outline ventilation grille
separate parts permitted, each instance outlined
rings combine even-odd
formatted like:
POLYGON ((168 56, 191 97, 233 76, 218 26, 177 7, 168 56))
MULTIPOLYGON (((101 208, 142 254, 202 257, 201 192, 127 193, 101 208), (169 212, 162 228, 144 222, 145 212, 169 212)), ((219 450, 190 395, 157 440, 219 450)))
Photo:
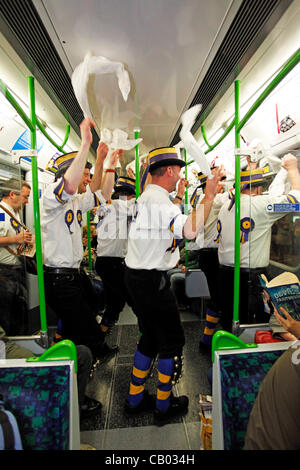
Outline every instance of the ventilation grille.
MULTIPOLYGON (((239 9, 237 14, 226 35, 203 80, 190 105, 191 107, 197 104, 202 104, 202 108, 197 120, 192 129, 192 133, 195 133, 220 98, 229 87, 256 50, 293 0, 244 0, 239 9)), ((181 129, 180 125, 170 145, 174 145, 180 141, 179 133, 181 129)))
POLYGON ((31 72, 38 80, 45 90, 51 97, 57 106, 74 129, 79 133, 79 125, 84 116, 75 96, 70 77, 63 64, 31 0, 0 0, 0 17, 4 26, 3 30, 4 34, 31 72))

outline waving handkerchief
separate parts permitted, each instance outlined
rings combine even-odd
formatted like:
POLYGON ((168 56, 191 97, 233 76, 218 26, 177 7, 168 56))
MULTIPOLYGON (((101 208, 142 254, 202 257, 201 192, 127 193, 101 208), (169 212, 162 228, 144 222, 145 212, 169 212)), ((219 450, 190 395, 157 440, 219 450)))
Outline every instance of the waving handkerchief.
POLYGON ((120 148, 128 151, 132 149, 137 145, 143 140, 142 138, 134 139, 128 139, 128 133, 119 129, 115 129, 111 132, 110 130, 105 128, 106 129, 101 129, 101 141, 105 143, 113 150, 120 148))
MULTIPOLYGON (((92 117, 87 94, 87 85, 90 73, 98 75, 111 73, 117 76, 119 88, 123 97, 126 102, 130 91, 130 81, 128 72, 124 68, 123 63, 111 61, 104 57, 100 56, 96 57, 88 53, 85 57, 82 63, 79 64, 75 69, 72 75, 72 83, 75 95, 82 110, 85 117, 92 117)), ((95 90, 96 95, 102 92, 100 90, 95 90)))
POLYGON ((181 120, 182 124, 182 128, 180 132, 180 137, 183 144, 187 152, 194 160, 199 166, 201 171, 209 177, 212 177, 209 164, 205 155, 200 146, 192 134, 191 129, 196 120, 196 118, 199 113, 201 109, 202 105, 196 105, 188 110, 182 115, 181 120))

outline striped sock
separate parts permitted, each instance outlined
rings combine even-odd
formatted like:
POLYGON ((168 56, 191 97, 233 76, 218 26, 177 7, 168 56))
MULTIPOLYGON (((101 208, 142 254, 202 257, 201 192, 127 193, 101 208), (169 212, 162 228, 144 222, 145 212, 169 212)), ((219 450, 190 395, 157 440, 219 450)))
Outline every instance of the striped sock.
POLYGON ((220 315, 208 308, 206 312, 206 319, 204 333, 200 341, 202 343, 210 345, 212 341, 212 337, 215 331, 215 329, 219 321, 220 317, 220 315))
POLYGON ((62 324, 61 319, 58 319, 57 327, 55 336, 52 341, 51 346, 52 346, 63 339, 62 334, 62 324))
POLYGON ((131 377, 128 400, 129 405, 134 407, 138 405, 142 401, 144 394, 145 383, 148 375, 152 360, 152 358, 145 356, 139 351, 137 350, 135 354, 134 359, 133 367, 131 377))
POLYGON ((104 314, 101 320, 101 322, 100 327, 102 332, 106 333, 109 328, 115 325, 115 321, 113 321, 107 317, 106 318, 105 314, 104 314))
POLYGON ((159 411, 164 412, 168 409, 170 402, 170 398, 172 390, 172 385, 171 380, 172 374, 174 370, 174 358, 169 358, 167 359, 159 359, 158 364, 158 379, 157 390, 156 407, 159 411))

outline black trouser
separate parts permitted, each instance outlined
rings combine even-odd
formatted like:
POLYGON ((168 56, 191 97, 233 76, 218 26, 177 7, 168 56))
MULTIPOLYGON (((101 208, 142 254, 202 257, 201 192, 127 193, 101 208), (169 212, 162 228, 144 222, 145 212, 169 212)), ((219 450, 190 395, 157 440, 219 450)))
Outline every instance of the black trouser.
POLYGON ((207 305, 210 309, 217 313, 220 311, 219 301, 218 280, 219 271, 218 248, 204 248, 199 250, 198 263, 199 261, 199 267, 204 273, 206 277, 210 293, 210 299, 207 305))
POLYGON ((29 334, 29 321, 27 299, 27 293, 25 273, 23 267, 12 265, 0 264, 0 324, 8 336, 17 336, 29 334))
MULTIPOLYGON (((269 316, 264 310, 264 304, 262 298, 262 291, 259 280, 259 274, 263 273, 267 275, 267 268, 248 269, 240 268, 239 311, 239 323, 242 324, 265 323, 269 321, 269 316)), ((233 311, 234 289, 234 268, 228 266, 220 265, 219 272, 220 304, 221 304, 222 316, 220 321, 224 330, 232 331, 233 311)))
POLYGON ((158 354, 160 358, 170 358, 176 356, 181 356, 185 341, 183 329, 181 324, 179 312, 174 294, 170 289, 170 283, 166 272, 154 270, 137 270, 126 268, 125 275, 125 283, 132 297, 137 313, 142 334, 138 346, 138 350, 147 357, 153 358, 158 354))
POLYGON ((90 348, 93 354, 96 355, 104 340, 104 336, 100 329, 96 320, 97 308, 97 298, 87 275, 83 272, 76 270, 61 269, 59 274, 49 268, 45 268, 44 272, 45 284, 45 293, 46 301, 55 312, 58 318, 60 318, 62 323, 62 334, 63 338, 72 340, 75 345, 83 344, 90 348))
POLYGON ((104 313, 106 319, 112 325, 118 321, 120 313, 123 309, 126 303, 134 309, 131 297, 126 287, 124 278, 125 272, 125 267, 124 258, 116 257, 97 257, 95 267, 96 271, 101 278, 104 287, 106 306, 104 313))
POLYGON ((93 359, 91 351, 86 346, 82 345, 76 346, 77 356, 77 367, 78 365, 77 374, 77 380, 78 396, 79 406, 82 406, 84 403, 85 392, 89 377, 92 365, 93 359))

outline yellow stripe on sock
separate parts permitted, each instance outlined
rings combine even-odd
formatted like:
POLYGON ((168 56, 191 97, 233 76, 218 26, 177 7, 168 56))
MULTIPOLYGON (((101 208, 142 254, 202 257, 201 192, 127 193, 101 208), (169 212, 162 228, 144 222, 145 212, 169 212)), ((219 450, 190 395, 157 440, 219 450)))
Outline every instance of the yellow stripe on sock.
POLYGON ((129 394, 132 395, 136 395, 144 391, 144 387, 143 385, 137 386, 131 383, 130 382, 130 387, 129 394))
POLYGON ((213 323, 217 323, 219 321, 219 317, 209 316, 211 315, 206 315, 206 321, 212 322, 213 323))
POLYGON ((208 335, 212 335, 215 331, 215 330, 216 329, 212 328, 205 327, 204 332, 204 334, 208 335))
POLYGON ((149 370, 149 369, 145 371, 143 370, 138 369, 135 367, 133 367, 133 371, 132 372, 134 376, 139 378, 143 378, 147 377, 149 370))
POLYGON ((170 382, 171 378, 171 376, 166 375, 158 371, 158 380, 162 383, 166 383, 170 382))
POLYGON ((171 394, 171 390, 169 391, 162 391, 158 389, 157 390, 157 399, 161 400, 165 400, 169 398, 171 394))

